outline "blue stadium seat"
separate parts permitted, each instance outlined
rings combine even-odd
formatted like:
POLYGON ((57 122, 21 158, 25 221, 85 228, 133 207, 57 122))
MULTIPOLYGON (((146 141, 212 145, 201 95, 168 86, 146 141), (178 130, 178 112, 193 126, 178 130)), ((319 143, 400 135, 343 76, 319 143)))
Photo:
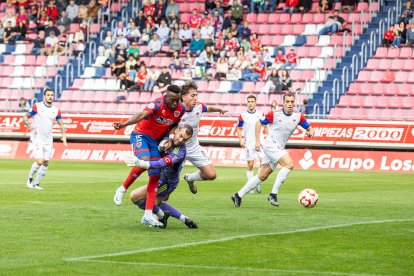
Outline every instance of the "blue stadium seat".
POLYGON ((231 90, 228 92, 234 93, 238 93, 242 90, 243 86, 243 83, 239 81, 235 81, 232 83, 231 90))

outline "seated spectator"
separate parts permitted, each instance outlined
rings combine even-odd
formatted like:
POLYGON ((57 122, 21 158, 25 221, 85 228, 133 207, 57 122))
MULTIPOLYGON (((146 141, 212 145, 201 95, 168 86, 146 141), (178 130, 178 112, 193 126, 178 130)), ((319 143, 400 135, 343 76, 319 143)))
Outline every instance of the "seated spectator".
POLYGON ((227 35, 228 33, 232 33, 233 37, 236 37, 237 39, 238 35, 238 29, 239 29, 235 21, 231 21, 231 25, 230 26, 226 31, 227 35))
POLYGON ((228 74, 229 68, 227 61, 225 57, 220 57, 216 65, 216 73, 214 77, 215 79, 219 81, 226 78, 227 74, 228 74))
POLYGON ((69 46, 66 35, 62 35, 60 39, 59 38, 58 47, 56 51, 56 54, 60 55, 64 55, 70 50, 68 46, 69 46))
POLYGON ((249 12, 251 13, 255 13, 256 8, 259 14, 264 12, 264 8, 265 2, 264 0, 251 0, 250 4, 250 8, 249 12))
POLYGON ((206 11, 210 11, 211 12, 214 8, 215 10, 216 5, 214 0, 205 0, 205 9, 206 11))
POLYGON ((138 26, 140 30, 141 34, 145 28, 146 24, 146 20, 147 20, 142 9, 141 8, 138 12, 138 16, 135 19, 136 26, 138 26))
POLYGON ((261 42, 258 37, 257 33, 253 33, 251 37, 250 44, 250 49, 255 52, 258 53, 260 51, 261 47, 262 47, 261 42))
POLYGON ((160 74, 157 68, 153 65, 153 67, 152 65, 148 71, 147 69, 147 74, 145 83, 144 84, 144 91, 152 91, 152 90, 156 83, 160 74))
POLYGON ((206 68, 207 69, 211 68, 214 64, 215 64, 211 47, 206 47, 204 51, 203 50, 197 58, 196 57, 195 64, 197 66, 201 66, 206 68))
POLYGON ((141 41, 141 45, 145 45, 149 43, 151 36, 152 38, 155 31, 155 30, 151 25, 150 23, 147 23, 143 31, 142 32, 141 41))
POLYGON ((88 7, 85 5, 83 4, 79 6, 78 11, 77 18, 78 24, 80 21, 81 23, 83 19, 88 19, 88 7))
POLYGON ((178 51, 174 51, 172 56, 171 63, 170 62, 169 68, 170 68, 176 72, 177 71, 182 71, 183 68, 182 65, 181 59, 180 59, 178 51))
POLYGON ((401 44, 405 44, 404 45, 406 44, 407 27, 404 21, 401 21, 399 25, 399 30, 401 30, 401 44))
POLYGON ((121 79, 120 86, 121 90, 122 89, 128 90, 130 87, 134 86, 136 77, 137 76, 136 67, 137 69, 136 65, 134 66, 127 67, 126 71, 126 75, 125 78, 121 79))
POLYGON ((204 40, 201 39, 201 34, 198 32, 195 36, 195 38, 191 40, 190 46, 189 47, 189 51, 190 51, 192 55, 198 55, 205 49, 205 45, 204 40))
POLYGON ((283 69, 284 66, 287 62, 287 60, 284 54, 282 49, 279 49, 277 52, 277 56, 276 54, 274 65, 271 67, 278 69, 283 69))
POLYGON ((236 50, 241 47, 240 46, 237 38, 235 37, 233 37, 232 33, 228 33, 227 35, 227 39, 225 41, 225 47, 226 57, 229 54, 232 49, 236 50))
POLYGON ((10 12, 7 12, 6 16, 2 18, 3 25, 6 26, 8 21, 9 23, 10 21, 10 25, 12 28, 16 26, 16 16, 15 18, 14 13, 9 11, 10 12))
POLYGON ((402 8, 401 19, 405 22, 403 23, 408 24, 411 18, 413 18, 414 8, 413 10, 412 4, 410 0, 407 0, 403 9, 402 8))
POLYGON ((29 19, 32 21, 36 21, 38 17, 40 10, 40 8, 37 2, 37 0, 33 0, 29 6, 29 19))
POLYGON ((167 25, 165 20, 163 19, 162 18, 160 25, 157 30, 156 32, 162 45, 163 45, 168 42, 170 35, 170 29, 167 25))
POLYGON ((122 21, 118 21, 117 26, 114 30, 113 34, 115 38, 122 34, 125 38, 127 35, 128 31, 126 27, 125 27, 123 22, 122 21))
POLYGON ((250 72, 246 70, 245 71, 242 76, 241 80, 253 81, 255 84, 259 78, 263 78, 265 76, 266 72, 266 65, 263 61, 262 59, 262 55, 259 53, 258 57, 252 66, 252 70, 250 70, 250 72))
POLYGON ((105 56, 107 57, 115 55, 112 47, 115 42, 115 38, 112 36, 112 32, 107 30, 106 35, 102 42, 101 46, 98 47, 98 50, 99 56, 105 56))
POLYGON ((247 37, 244 36, 241 41, 240 46, 243 50, 244 48, 245 53, 246 52, 250 50, 250 43, 247 38, 247 37))
POLYGON ((232 49, 229 54, 228 62, 229 68, 233 67, 237 60, 237 53, 236 49, 232 49))
POLYGON ((242 76, 241 70, 239 66, 233 66, 229 71, 226 76, 226 79, 229 80, 239 80, 242 76))
POLYGON ((399 48, 399 47, 401 44, 402 38, 401 36, 404 29, 402 27, 401 29, 399 24, 395 24, 394 27, 394 31, 395 35, 392 43, 392 47, 395 48, 399 48))
POLYGON ((99 9, 100 9, 95 0, 90 0, 88 7, 87 5, 88 11, 88 19, 94 22, 97 18, 99 13, 99 9))
MULTIPOLYGON (((179 18, 178 18, 176 13, 174 12, 176 11, 171 11, 171 13, 167 18, 167 24, 172 30, 174 26, 175 28, 175 25, 179 26, 179 18)), ((179 30, 179 28, 176 28, 174 31, 178 32, 179 30)))
POLYGON ((45 48, 43 48, 41 54, 44 55, 51 55, 56 54, 59 46, 59 40, 53 31, 52 31, 48 34, 50 35, 46 37, 45 42, 45 48))
POLYGON ((341 11, 347 10, 348 12, 352 12, 354 9, 357 1, 355 0, 342 0, 341 9, 341 11))
POLYGON ((142 90, 146 81, 147 77, 147 71, 145 65, 141 65, 138 72, 136 76, 135 83, 135 84, 128 89, 129 91, 138 89, 141 90, 142 90))
POLYGON ((75 0, 70 0, 69 3, 69 4, 66 8, 66 10, 67 16, 71 23, 72 23, 77 21, 77 17, 79 9, 79 7, 75 2, 75 0))
POLYGON ((408 29, 406 35, 406 45, 412 47, 414 43, 414 22, 412 23, 411 24, 411 28, 408 29))
POLYGON ((128 68, 135 67, 137 64, 137 62, 134 56, 132 55, 128 55, 128 58, 125 64, 125 66, 128 72, 128 68))
POLYGON ((24 113, 29 111, 30 109, 30 105, 28 101, 23 97, 22 96, 19 100, 18 108, 17 112, 24 112, 24 113))
POLYGON ((57 36, 59 36, 61 34, 58 28, 54 25, 54 21, 50 20, 49 19, 47 27, 45 29, 45 33, 46 37, 50 36, 51 31, 52 32, 57 36))
POLYGON ((134 58, 134 59, 138 59, 140 54, 140 49, 138 47, 137 42, 132 42, 130 46, 127 50, 127 55, 135 57, 134 58))
POLYGON ((250 41, 251 31, 250 27, 249 29, 249 24, 246 20, 243 24, 243 25, 238 31, 238 38, 241 39, 244 37, 246 37, 247 41, 250 41))
POLYGON ((132 22, 131 20, 127 29, 127 36, 126 34, 127 39, 131 42, 138 42, 141 37, 141 33, 139 29, 135 24, 135 22, 133 19, 132 22))
POLYGON ((115 41, 114 45, 115 51, 115 55, 122 55, 125 59, 126 55, 126 51, 128 47, 129 43, 127 39, 126 38, 122 33, 120 33, 115 41))
POLYGON ((3 43, 4 34, 5 32, 5 27, 4 29, 3 24, 1 20, 0 23, 0 43, 3 43))
POLYGON ((183 60, 184 68, 186 69, 190 69, 194 67, 193 64, 193 60, 190 52, 188 51, 187 50, 186 56, 183 60))
POLYGON ((290 91, 290 90, 292 86, 292 81, 287 70, 282 70, 281 76, 280 78, 281 86, 281 90, 284 91, 290 91))
POLYGON ((26 38, 27 28, 24 23, 23 21, 20 21, 18 25, 18 26, 15 27, 13 31, 14 33, 14 40, 17 41, 21 41, 25 39, 26 38))
POLYGON ((395 25, 391 25, 389 29, 384 33, 383 43, 388 49, 392 43, 393 43, 395 35, 394 26, 395 25))
POLYGON ((288 69, 290 70, 295 68, 297 64, 297 54, 296 54, 294 49, 292 48, 288 54, 286 55, 287 63, 281 68, 284 69, 288 69))
POLYGON ((153 38, 149 41, 147 49, 147 52, 144 53, 144 56, 150 56, 152 57, 158 54, 159 51, 161 51, 162 45, 162 44, 158 37, 158 34, 155 33, 153 36, 153 38))
POLYGON ((202 37, 200 38, 204 40, 205 46, 211 46, 213 43, 213 41, 215 30, 211 25, 210 21, 206 21, 206 25, 201 28, 200 32, 201 36, 202 37))
POLYGON ((182 53, 181 52, 182 46, 182 42, 178 37, 178 33, 174 33, 173 38, 171 41, 170 39, 169 48, 168 56, 172 56, 174 52, 182 53))
POLYGON ((346 23, 344 19, 343 18, 339 16, 339 12, 340 11, 336 10, 333 16, 329 16, 326 22, 325 23, 323 28, 319 31, 318 36, 325 35, 329 33, 333 34, 345 28, 346 23))
POLYGON ((278 110, 278 108, 277 101, 275 100, 273 100, 271 106, 271 111, 273 111, 273 112, 278 110))
MULTIPOLYGON (((172 84, 172 79, 171 75, 166 66, 162 67, 162 70, 156 82, 157 90, 159 93, 159 89, 165 88, 172 84)), ((155 87, 154 88, 155 90, 155 87)))
POLYGON ((299 0, 286 0, 286 3, 284 9, 283 7, 283 12, 287 13, 291 13, 289 14, 291 15, 295 12, 297 11, 297 7, 299 2, 299 0))
POLYGON ((157 23, 158 25, 161 21, 161 20, 166 18, 166 14, 167 2, 164 2, 164 0, 159 0, 156 2, 154 16, 157 23))
POLYGON ((68 18, 65 10, 64 9, 61 13, 61 17, 57 20, 56 24, 58 29, 59 29, 60 33, 64 33, 68 31, 69 31, 70 24, 71 22, 69 18, 68 18))
POLYGON ((112 76, 119 78, 126 73, 126 64, 122 55, 117 55, 117 60, 112 64, 111 65, 111 72, 112 76))
POLYGON ((198 14, 198 10, 197 9, 193 9, 192 14, 189 18, 189 26, 193 33, 198 32, 201 27, 201 16, 198 14))
POLYGON ((27 16, 25 8, 22 5, 19 9, 19 13, 16 16, 16 26, 19 26, 19 23, 22 21, 25 27, 29 27, 29 17, 27 16))
POLYGON ((182 41, 183 45, 184 46, 188 45, 191 41, 193 37, 192 32, 193 31, 189 28, 189 24, 185 23, 187 24, 184 24, 182 29, 180 29, 178 34, 181 41, 182 41))
MULTIPOLYGON (((297 7, 298 8, 298 12, 302 13, 306 13, 311 10, 312 6, 312 1, 306 0, 299 0, 297 7)), ((329 0, 332 1, 334 0, 329 0)))
POLYGON ((142 1, 144 8, 143 7, 144 16, 148 18, 149 16, 153 17, 155 12, 155 6, 152 2, 148 0, 143 0, 145 1, 142 1))
MULTIPOLYGON (((231 19, 235 21, 236 21, 237 25, 238 25, 241 23, 243 14, 243 9, 242 0, 236 0, 232 6, 231 7, 231 19)), ((276 1, 278 0, 273 0, 276 1)))
POLYGON ((170 17, 173 12, 174 12, 176 16, 177 15, 179 14, 179 9, 178 5, 177 5, 175 0, 170 0, 168 5, 167 6, 165 13, 166 16, 169 17, 170 17))
MULTIPOLYGON (((85 46, 83 38, 78 40, 76 42, 74 41, 75 48, 74 51, 74 55, 76 56, 80 55, 78 54, 85 51, 85 46)), ((79 29, 77 33, 80 31, 81 32, 79 29)))
POLYGON ((321 13, 328 11, 328 10, 332 10, 334 0, 320 0, 319 3, 318 12, 321 13))
POLYGON ((279 73, 277 69, 273 69, 271 72, 271 74, 267 77, 266 82, 264 87, 262 87, 260 93, 263 94, 269 94, 270 90, 274 90, 276 94, 280 94, 280 93, 282 86, 279 77, 279 73))
POLYGON ((222 27, 224 21, 222 16, 220 16, 218 11, 215 11, 213 14, 212 18, 211 19, 211 24, 214 28, 218 29, 219 27, 219 25, 220 23, 222 27))
POLYGON ((43 30, 41 30, 37 36, 37 38, 32 41, 34 45, 32 49, 31 54, 38 55, 42 52, 45 46, 45 31, 43 30))
POLYGON ((48 5, 46 9, 46 15, 50 17, 53 21, 56 21, 59 15, 59 11, 56 5, 55 4, 54 0, 51 0, 48 5))
POLYGON ((310 105, 309 107, 308 105, 308 101, 307 99, 303 99, 303 104, 300 106, 299 111, 300 112, 304 115, 307 116, 313 113, 312 112, 310 105))

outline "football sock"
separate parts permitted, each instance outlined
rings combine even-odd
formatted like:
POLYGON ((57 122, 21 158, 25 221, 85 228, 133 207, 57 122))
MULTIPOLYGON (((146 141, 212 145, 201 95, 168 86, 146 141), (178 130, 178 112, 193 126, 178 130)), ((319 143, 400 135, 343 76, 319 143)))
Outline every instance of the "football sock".
POLYGON ((29 178, 33 178, 35 173, 39 170, 40 166, 35 162, 34 162, 31 167, 31 169, 29 173, 29 178))
POLYGON ((132 168, 129 174, 123 184, 123 188, 124 187, 126 191, 133 183, 133 182, 146 170, 141 168, 135 167, 133 168, 132 168))
POLYGON ((41 165, 38 171, 38 172, 37 176, 34 182, 34 185, 39 185, 40 182, 47 172, 48 168, 48 167, 41 165))
POLYGON ((146 204, 145 209, 146 211, 150 209, 151 213, 154 206, 157 194, 158 180, 159 182, 160 176, 159 174, 154 174, 149 176, 149 180, 148 182, 147 189, 146 204))
POLYGON ((284 167, 282 167, 277 175, 276 180, 273 186, 271 194, 278 194, 279 189, 282 185, 286 179, 288 175, 291 171, 291 170, 284 167))
POLYGON ((161 219, 165 216, 164 215, 163 209, 162 211, 159 206, 155 205, 154 204, 153 213, 159 218, 157 219, 161 219))
POLYGON ((254 189, 257 185, 261 183, 261 182, 257 175, 253 177, 252 177, 238 193, 239 197, 241 198, 246 194, 250 192, 250 190, 254 189))
POLYGON ((164 211, 169 211, 171 216, 176 217, 174 218, 180 219, 180 216, 182 216, 182 213, 177 210, 166 202, 163 202, 159 207, 164 211))
POLYGON ((253 171, 246 171, 246 175, 248 180, 249 180, 254 176, 253 171))
POLYGON ((201 181, 205 180, 201 177, 201 171, 197 171, 197 172, 190 174, 187 179, 190 181, 201 181))
POLYGON ((188 217, 187 217, 183 215, 182 214, 179 218, 180 221, 184 223, 185 223, 185 222, 188 217))

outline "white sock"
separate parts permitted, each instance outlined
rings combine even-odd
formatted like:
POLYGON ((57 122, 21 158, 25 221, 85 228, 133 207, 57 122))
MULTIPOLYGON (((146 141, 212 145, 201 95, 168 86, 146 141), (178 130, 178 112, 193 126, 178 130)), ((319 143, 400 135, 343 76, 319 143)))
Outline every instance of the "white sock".
POLYGON ((190 181, 201 181, 205 180, 201 177, 201 171, 197 171, 197 172, 190 174, 187 179, 190 181))
POLYGON ((126 188, 122 185, 118 188, 120 191, 126 192, 127 190, 128 189, 124 189, 126 188))
POLYGON ((40 167, 35 161, 32 165, 31 169, 29 173, 29 178, 33 178, 36 172, 39 170, 40 167))
POLYGON ((282 185, 286 179, 288 175, 291 171, 291 170, 284 167, 282 167, 277 175, 276 180, 272 189, 272 194, 278 194, 279 189, 282 185))
POLYGON ((184 223, 186 222, 184 221, 188 218, 186 216, 182 215, 181 215, 179 219, 181 221, 184 223))
POLYGON ((246 194, 256 187, 257 185, 261 183, 261 182, 257 175, 253 177, 252 177, 238 193, 238 194, 241 198, 246 194))
POLYGON ((144 212, 144 216, 147 217, 151 217, 152 215, 152 210, 145 210, 144 212))
POLYGON ((47 172, 48 168, 48 167, 42 165, 42 167, 41 165, 38 171, 37 176, 34 182, 34 185, 39 185, 40 183, 40 182, 47 172))
POLYGON ((164 213, 160 208, 159 210, 156 214, 159 219, 162 219, 164 217, 164 213))
POLYGON ((253 171, 246 171, 246 175, 248 180, 249 180, 254 176, 253 171))

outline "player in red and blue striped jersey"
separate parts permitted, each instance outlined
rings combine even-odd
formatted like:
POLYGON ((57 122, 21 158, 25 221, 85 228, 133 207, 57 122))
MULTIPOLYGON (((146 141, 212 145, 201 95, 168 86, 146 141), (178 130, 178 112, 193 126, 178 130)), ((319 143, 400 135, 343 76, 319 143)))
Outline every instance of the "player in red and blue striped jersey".
MULTIPOLYGON (((168 131, 177 126, 185 111, 184 105, 180 102, 181 96, 181 87, 172 84, 167 90, 164 96, 149 103, 144 110, 131 117, 127 122, 114 123, 114 128, 118 130, 123 128, 129 125, 136 124, 135 128, 130 137, 130 142, 135 156, 139 159, 147 161, 154 161, 160 159, 160 154, 158 150, 158 145, 161 139, 168 131)), ((161 226, 163 225, 152 216, 152 210, 156 199, 157 187, 160 176, 160 169, 151 169, 148 171, 149 179, 147 190, 147 196, 145 212, 141 222, 152 226, 161 226)), ((115 195, 114 200, 115 204, 120 205, 127 189, 145 170, 141 168, 133 168, 122 186, 117 189, 115 195)))

